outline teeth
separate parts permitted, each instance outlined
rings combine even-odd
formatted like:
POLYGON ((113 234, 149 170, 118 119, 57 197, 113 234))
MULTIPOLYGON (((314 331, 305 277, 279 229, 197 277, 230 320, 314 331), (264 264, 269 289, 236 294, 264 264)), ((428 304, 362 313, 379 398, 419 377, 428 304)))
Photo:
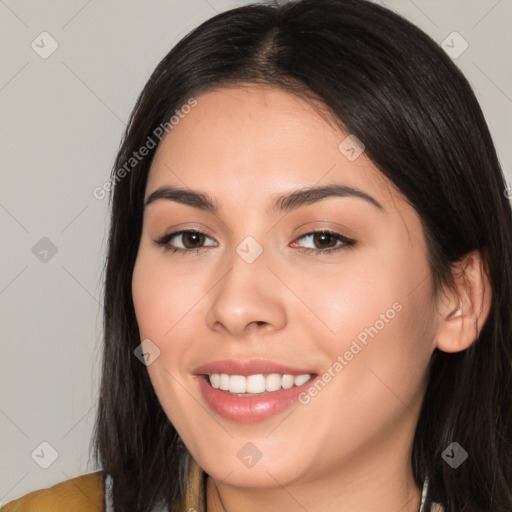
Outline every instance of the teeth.
POLYGON ((220 387, 220 383, 221 377, 220 379, 220 374, 214 374, 210 375, 210 383, 212 387, 217 389, 220 387))
POLYGON ((246 377, 237 375, 231 375, 229 378, 229 391, 233 393, 246 393, 247 384, 247 380, 246 377))
POLYGON ((298 375, 300 376, 296 376, 294 382, 296 386, 300 386, 307 382, 310 378, 310 376, 308 375, 298 375))
POLYGON ((282 386, 284 389, 288 389, 294 386, 295 382, 295 378, 293 375, 287 374, 283 376, 282 381, 282 386))
POLYGON ((227 391, 229 388, 229 384, 230 378, 229 380, 229 375, 225 374, 221 374, 220 376, 219 385, 219 389, 227 391))
MULTIPOLYGON (((261 374, 251 375, 246 378, 247 383, 246 388, 246 393, 261 393, 262 388, 264 391, 266 387, 266 380, 265 376, 261 374)), ((211 378, 213 375, 209 377, 211 378)))
POLYGON ((295 386, 301 386, 311 379, 311 375, 307 374, 294 376, 289 374, 280 375, 282 374, 273 373, 268 375, 258 374, 246 376, 222 374, 213 374, 209 375, 209 382, 213 388, 220 389, 235 394, 259 394, 266 391, 270 392, 282 389, 289 389, 295 386))
POLYGON ((282 379, 281 375, 277 374, 271 374, 267 376, 266 381, 266 386, 265 390, 270 392, 279 390, 281 387, 282 379))

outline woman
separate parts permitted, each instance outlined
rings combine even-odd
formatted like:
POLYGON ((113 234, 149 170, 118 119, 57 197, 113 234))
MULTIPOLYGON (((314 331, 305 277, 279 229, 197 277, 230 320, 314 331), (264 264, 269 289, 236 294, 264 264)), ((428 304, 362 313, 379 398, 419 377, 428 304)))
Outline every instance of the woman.
MULTIPOLYGON (((95 441, 102 472, 74 480, 81 492, 59 487, 53 501, 68 493, 57 509, 135 511, 331 510, 342 511, 512 511, 511 419, 512 277, 508 264, 512 256, 512 219, 502 174, 485 120, 467 80, 429 37, 396 14, 364 0, 304 0, 279 6, 253 5, 218 14, 185 37, 159 64, 137 101, 112 176, 112 216, 106 276, 104 365, 95 441)), ((8 510, 40 510, 49 493, 35 494, 4 508, 8 510)))

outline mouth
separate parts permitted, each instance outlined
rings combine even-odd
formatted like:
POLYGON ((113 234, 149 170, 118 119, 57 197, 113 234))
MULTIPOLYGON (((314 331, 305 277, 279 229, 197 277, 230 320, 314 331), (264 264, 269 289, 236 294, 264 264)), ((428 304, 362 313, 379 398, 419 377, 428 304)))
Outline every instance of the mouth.
POLYGON ((299 375, 272 373, 268 374, 236 375, 231 375, 224 373, 212 373, 203 376, 211 387, 239 397, 246 397, 259 396, 270 393, 302 386, 315 376, 315 374, 303 374, 299 375))
POLYGON ((255 423, 274 416, 297 403, 300 395, 317 380, 318 374, 309 369, 301 368, 294 368, 265 360, 226 360, 209 363, 195 369, 193 377, 203 397, 204 401, 211 411, 229 420, 239 423, 255 423))

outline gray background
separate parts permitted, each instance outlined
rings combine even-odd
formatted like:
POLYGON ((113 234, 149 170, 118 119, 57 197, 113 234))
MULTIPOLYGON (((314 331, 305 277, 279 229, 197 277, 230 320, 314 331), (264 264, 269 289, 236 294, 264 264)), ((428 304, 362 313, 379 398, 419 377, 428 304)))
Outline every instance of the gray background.
MULTIPOLYGON (((0 28, 3 40, 0 49, 1 168, 0 219, 3 242, 0 289, 2 355, 1 359, 0 446, 0 505, 29 492, 98 469, 88 464, 89 446, 97 398, 101 339, 102 274, 107 228, 107 199, 96 200, 91 191, 107 181, 124 127, 137 96, 156 64, 183 35, 218 11, 248 2, 205 0, 132 2, 91 0, 57 1, 0 0, 0 28), (31 47, 33 40, 39 53, 52 49, 49 37, 39 35, 45 30, 58 42, 58 49, 45 59, 31 47), (47 470, 41 467, 53 461, 53 449, 59 454, 47 470)), ((473 85, 490 126, 508 182, 512 177, 512 66, 512 0, 388 0, 381 3, 404 15, 441 44, 455 30, 469 43, 468 49, 455 60, 473 85)), ((454 52, 462 48, 460 39, 447 39, 454 52)))

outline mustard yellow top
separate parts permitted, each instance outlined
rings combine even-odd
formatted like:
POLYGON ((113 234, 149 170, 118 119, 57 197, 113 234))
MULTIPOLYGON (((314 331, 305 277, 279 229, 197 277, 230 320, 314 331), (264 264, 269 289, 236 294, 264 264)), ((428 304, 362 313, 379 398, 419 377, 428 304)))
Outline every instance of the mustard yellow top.
MULTIPOLYGON (((105 485, 103 481, 101 472, 95 472, 61 482, 51 487, 34 491, 1 507, 0 512, 105 512, 105 485)), ((195 485, 189 486, 183 510, 196 510, 190 504, 197 502, 197 498, 201 496, 199 485, 202 470, 195 464, 192 468, 192 474, 195 485)), ((423 512, 423 507, 428 485, 428 479, 426 479, 423 489, 421 503, 419 512, 423 512)), ((443 506, 434 503, 430 512, 443 512, 443 506)), ((111 503, 106 503, 108 512, 113 509, 111 503)))
POLYGON ((96 512, 104 511, 105 507, 104 494, 104 488, 101 471, 84 475, 61 482, 51 487, 34 491, 1 507, 1 512, 96 512))

